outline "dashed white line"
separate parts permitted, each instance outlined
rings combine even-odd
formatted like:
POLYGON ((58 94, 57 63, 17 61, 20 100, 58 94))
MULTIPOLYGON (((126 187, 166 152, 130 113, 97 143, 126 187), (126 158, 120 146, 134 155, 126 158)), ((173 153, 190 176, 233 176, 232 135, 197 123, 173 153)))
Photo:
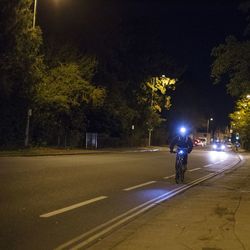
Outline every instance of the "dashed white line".
POLYGON ((80 207, 83 206, 87 205, 94 202, 108 198, 107 196, 102 196, 98 197, 88 200, 72 205, 67 207, 56 210, 55 211, 40 215, 41 218, 46 218, 50 217, 66 212, 80 207))
POLYGON ((149 185, 156 182, 157 181, 152 181, 144 183, 134 186, 124 189, 122 190, 127 191, 128 191, 138 188, 148 185, 149 185))
POLYGON ((73 249, 76 250, 81 249, 94 243, 98 241, 104 237, 104 236, 118 228, 125 223, 129 222, 131 219, 135 218, 146 211, 160 203, 167 200, 184 191, 204 181, 220 174, 239 163, 239 161, 227 166, 226 167, 218 171, 207 175, 180 186, 177 188, 167 192, 135 207, 116 217, 98 226, 87 232, 86 232, 55 248, 55 250, 73 249))

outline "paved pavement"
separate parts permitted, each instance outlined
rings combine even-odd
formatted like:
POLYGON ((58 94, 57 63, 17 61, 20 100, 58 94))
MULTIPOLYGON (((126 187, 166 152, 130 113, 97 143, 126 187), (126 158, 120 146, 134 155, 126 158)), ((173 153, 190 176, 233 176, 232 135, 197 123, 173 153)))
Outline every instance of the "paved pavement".
POLYGON ((114 148, 92 149, 70 149, 48 148, 32 148, 28 149, 12 150, 14 151, 8 150, 0 150, 0 157, 6 157, 25 156, 23 157, 32 156, 45 156, 66 155, 76 155, 91 154, 108 153, 112 153, 119 152, 117 153, 126 152, 136 152, 157 151, 165 151, 170 149, 167 146, 163 147, 155 146, 157 147, 151 146, 149 147, 140 147, 118 148, 114 148))
POLYGON ((246 250, 250 249, 250 154, 243 153, 244 160, 240 166, 229 172, 225 172, 222 176, 213 178, 171 199, 160 204, 148 212, 109 235, 90 248, 92 250, 106 250, 110 249, 115 250, 164 250, 168 249, 173 250, 241 250, 246 250))

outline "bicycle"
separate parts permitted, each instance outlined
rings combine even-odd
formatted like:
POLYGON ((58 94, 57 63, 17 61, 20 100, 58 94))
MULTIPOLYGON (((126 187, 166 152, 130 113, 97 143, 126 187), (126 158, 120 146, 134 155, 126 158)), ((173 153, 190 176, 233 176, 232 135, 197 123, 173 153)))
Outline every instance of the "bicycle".
POLYGON ((177 148, 177 150, 173 152, 176 153, 176 161, 175 166, 176 174, 175 179, 177 184, 183 183, 184 181, 184 175, 186 170, 185 168, 185 164, 183 163, 185 155, 189 153, 188 152, 186 148, 177 148))

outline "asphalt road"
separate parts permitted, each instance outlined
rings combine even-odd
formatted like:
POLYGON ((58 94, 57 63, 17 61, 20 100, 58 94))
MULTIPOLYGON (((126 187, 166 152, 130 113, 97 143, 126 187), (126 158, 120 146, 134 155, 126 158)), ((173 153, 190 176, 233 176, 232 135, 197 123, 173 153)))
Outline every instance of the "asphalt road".
POLYGON ((239 161, 238 157, 230 152, 214 152, 199 150, 194 150, 189 158, 189 165, 184 185, 176 185, 173 177, 175 156, 165 151, 161 152, 121 152, 101 154, 66 156, 22 157, 6 157, 0 158, 0 218, 1 222, 0 237, 0 249, 74 249, 78 249, 91 243, 92 239, 96 240, 106 231, 111 230, 127 222, 145 210, 150 208, 160 201, 160 197, 167 198, 195 185, 207 177, 231 167, 239 161))

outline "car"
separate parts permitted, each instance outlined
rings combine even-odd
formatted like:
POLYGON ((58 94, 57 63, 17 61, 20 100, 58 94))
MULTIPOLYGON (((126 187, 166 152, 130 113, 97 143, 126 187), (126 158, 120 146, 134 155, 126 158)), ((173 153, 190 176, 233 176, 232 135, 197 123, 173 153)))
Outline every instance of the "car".
POLYGON ((206 146, 207 144, 207 140, 204 136, 204 138, 202 137, 197 138, 201 141, 202 145, 202 146, 206 146))
POLYGON ((216 142, 212 144, 212 149, 218 151, 224 151, 226 148, 225 144, 222 142, 216 142))
POLYGON ((194 139, 193 144, 195 146, 201 146, 204 144, 198 139, 194 139))
POLYGON ((193 145, 196 146, 202 146, 202 147, 206 146, 207 143, 206 138, 196 138, 195 140, 194 138, 193 145))

